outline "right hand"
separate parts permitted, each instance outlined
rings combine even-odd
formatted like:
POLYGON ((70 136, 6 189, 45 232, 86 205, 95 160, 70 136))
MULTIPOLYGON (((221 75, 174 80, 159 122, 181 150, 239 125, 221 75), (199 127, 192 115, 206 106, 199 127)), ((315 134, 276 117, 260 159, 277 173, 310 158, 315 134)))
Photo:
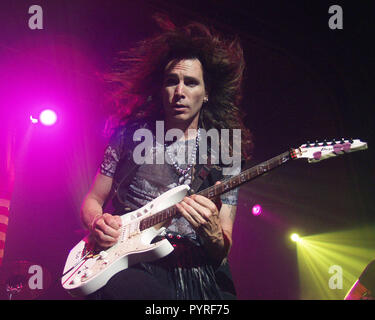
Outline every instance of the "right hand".
POLYGON ((117 242, 119 237, 121 233, 120 229, 122 225, 120 216, 112 215, 108 213, 104 213, 102 216, 95 218, 92 224, 91 229, 91 235, 94 240, 99 246, 103 248, 107 248, 112 246, 117 242))

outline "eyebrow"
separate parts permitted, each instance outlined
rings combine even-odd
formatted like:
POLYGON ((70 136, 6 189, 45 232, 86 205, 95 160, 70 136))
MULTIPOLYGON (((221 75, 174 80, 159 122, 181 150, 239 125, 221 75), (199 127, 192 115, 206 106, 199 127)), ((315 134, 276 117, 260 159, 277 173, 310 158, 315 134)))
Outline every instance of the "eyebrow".
MULTIPOLYGON (((184 76, 184 80, 191 80, 199 82, 201 81, 197 78, 192 76, 184 76)), ((178 77, 178 74, 174 73, 166 73, 165 76, 165 78, 172 77, 178 77)))

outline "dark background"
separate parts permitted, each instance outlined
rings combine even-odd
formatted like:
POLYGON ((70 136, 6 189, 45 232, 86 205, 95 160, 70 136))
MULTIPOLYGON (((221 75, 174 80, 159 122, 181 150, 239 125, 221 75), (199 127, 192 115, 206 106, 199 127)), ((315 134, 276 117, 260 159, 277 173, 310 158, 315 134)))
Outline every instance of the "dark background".
POLYGON ((60 287, 58 281, 68 252, 83 236, 79 219, 79 207, 99 165, 106 141, 102 134, 108 110, 105 105, 106 94, 98 74, 110 68, 117 51, 131 47, 137 41, 152 35, 156 28, 151 16, 156 12, 167 13, 178 25, 193 20, 209 24, 228 35, 239 34, 243 45, 247 66, 245 77, 243 107, 247 114, 245 121, 255 137, 254 163, 263 161, 308 141, 337 138, 358 138, 368 143, 369 149, 315 164, 294 161, 242 187, 234 234, 234 243, 230 257, 233 275, 240 299, 296 299, 300 297, 296 250, 287 238, 291 230, 297 230, 303 236, 358 228, 374 224, 374 182, 375 174, 373 146, 374 140, 374 50, 373 43, 375 8, 374 1, 247 1, 243 3, 236 1, 83 1, 33 1, 2 1, 0 13, 0 74, 2 139, 10 135, 14 138, 15 186, 12 199, 5 253, 5 262, 25 260, 42 265, 51 273, 52 284, 40 298, 47 299, 71 299, 60 287), (41 109, 42 105, 53 105, 62 118, 54 128, 30 128, 28 117, 41 109), (44 30, 30 30, 27 25, 29 7, 35 3, 43 7, 44 30), (328 7, 335 4, 343 7, 344 30, 331 30, 328 26, 328 7), (249 211, 254 203, 262 203, 265 216, 253 217, 249 211))

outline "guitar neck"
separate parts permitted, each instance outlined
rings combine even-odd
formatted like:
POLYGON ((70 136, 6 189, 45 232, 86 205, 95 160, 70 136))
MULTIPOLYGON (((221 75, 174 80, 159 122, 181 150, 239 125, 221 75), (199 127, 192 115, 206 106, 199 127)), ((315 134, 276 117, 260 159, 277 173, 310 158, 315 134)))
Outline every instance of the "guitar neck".
POLYGON ((197 193, 208 198, 213 199, 220 195, 229 191, 255 178, 264 174, 281 165, 291 159, 289 151, 259 164, 254 167, 245 170, 239 174, 225 180, 222 180, 220 184, 214 185, 208 188, 203 190, 197 193))
MULTIPOLYGON (((197 194, 204 196, 212 200, 220 195, 240 186, 241 185, 249 181, 270 171, 275 168, 280 166, 292 158, 290 150, 271 159, 263 162, 256 166, 243 171, 239 174, 225 180, 222 180, 220 184, 214 185, 201 191, 197 194)), ((176 216, 177 210, 175 206, 174 206, 167 209, 157 213, 149 217, 143 219, 140 224, 140 230, 142 231, 153 226, 176 216)))

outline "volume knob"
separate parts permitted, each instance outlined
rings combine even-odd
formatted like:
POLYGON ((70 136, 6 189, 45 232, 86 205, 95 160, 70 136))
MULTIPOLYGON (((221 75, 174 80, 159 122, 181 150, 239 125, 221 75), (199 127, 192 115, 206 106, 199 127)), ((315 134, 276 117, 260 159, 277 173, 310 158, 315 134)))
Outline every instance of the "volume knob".
POLYGON ((99 254, 99 258, 101 259, 105 259, 108 255, 108 252, 103 250, 103 252, 102 250, 99 254))

